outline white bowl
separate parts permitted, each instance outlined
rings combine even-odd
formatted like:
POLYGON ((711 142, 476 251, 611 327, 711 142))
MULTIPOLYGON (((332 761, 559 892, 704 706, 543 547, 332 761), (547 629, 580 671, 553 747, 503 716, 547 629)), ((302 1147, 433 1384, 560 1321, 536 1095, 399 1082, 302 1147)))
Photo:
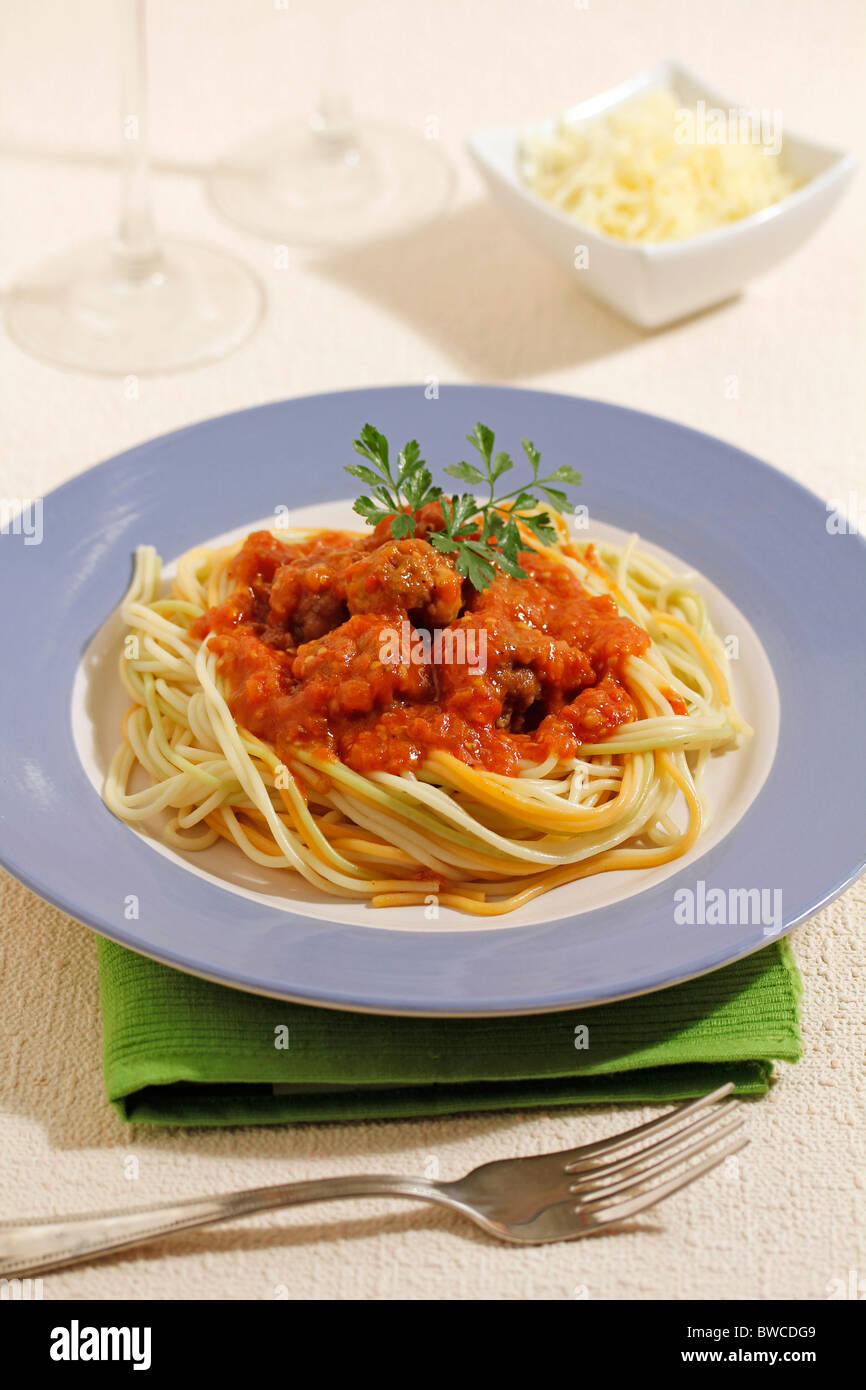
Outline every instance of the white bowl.
MULTIPOLYGON (((574 275, 588 291, 642 327, 654 328, 716 304, 740 291, 749 280, 772 267, 797 248, 814 232, 847 187, 857 163, 855 156, 784 131, 785 166, 803 183, 794 193, 766 209, 717 230, 676 241, 656 243, 625 242, 581 224, 532 192, 521 178, 517 159, 522 136, 553 134, 555 117, 526 127, 475 132, 468 140, 468 147, 488 185, 528 233, 574 275), (575 269, 577 248, 586 247, 585 266, 575 269)), ((645 69, 627 81, 564 112, 568 121, 588 122, 652 88, 668 87, 690 106, 701 99, 709 106, 727 111, 738 104, 720 95, 677 61, 666 61, 645 69)))

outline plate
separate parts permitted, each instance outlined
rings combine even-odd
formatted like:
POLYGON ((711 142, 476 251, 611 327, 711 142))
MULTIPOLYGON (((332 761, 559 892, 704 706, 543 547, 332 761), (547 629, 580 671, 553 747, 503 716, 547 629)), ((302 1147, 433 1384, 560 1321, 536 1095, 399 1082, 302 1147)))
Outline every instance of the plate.
POLYGON ((779 472, 722 442, 655 417, 574 397, 496 387, 446 387, 431 401, 421 386, 343 392, 285 401, 209 420, 143 445, 88 471, 29 508, 0 535, 1 638, 8 657, 0 699, 0 857, 11 872, 45 898, 108 937, 178 968, 246 990, 332 1007, 403 1014, 496 1015, 571 1008, 647 992, 713 970, 787 932, 841 892, 864 866, 866 726, 861 713, 866 645, 866 546, 845 518, 779 472), (246 865, 172 853, 114 819, 97 795, 102 767, 117 737, 118 696, 113 669, 120 627, 111 617, 128 584, 134 547, 147 540, 169 561, 191 546, 284 514, 316 524, 344 517, 352 439, 367 420, 400 443, 416 435, 435 472, 465 453, 464 435, 477 419, 491 425, 507 449, 529 434, 552 465, 568 460, 584 473, 580 501, 589 511, 588 535, 639 532, 645 544, 696 570, 719 632, 735 641, 734 682, 738 700, 757 732, 749 748, 719 759, 712 790, 715 818, 693 855, 653 877, 619 874, 575 884, 539 900, 525 916, 479 924, 443 911, 438 921, 401 921, 400 914, 318 900, 282 881, 260 881, 246 865))
MULTIPOLYGON (((763 785, 771 766, 778 737, 779 701, 771 666, 760 642, 747 620, 716 587, 702 579, 700 583, 718 631, 737 641, 738 708, 756 733, 735 756, 712 758, 702 781, 713 816, 690 855, 657 868, 600 874, 583 880, 578 891, 567 883, 503 917, 481 918, 446 908, 436 908, 436 928, 430 927, 430 908, 371 910, 368 904, 342 901, 305 883, 299 876, 257 865, 223 840, 203 852, 179 852, 159 840, 160 821, 168 823, 170 812, 153 822, 144 842, 167 859, 243 897, 282 908, 303 911, 331 923, 394 930, 499 930, 504 926, 535 925, 617 903, 664 880, 708 850, 736 825, 763 785)), ((118 732, 130 700, 116 676, 125 630, 121 614, 115 609, 86 648, 74 679, 71 706, 73 735, 78 755, 95 790, 100 793, 118 742, 118 732)), ((280 524, 358 530, 359 520, 349 501, 292 508, 289 520, 280 504, 280 524)), ((275 525, 274 513, 218 537, 203 537, 201 541, 216 546, 239 543, 250 530, 275 525)), ((590 534, 597 539, 625 545, 629 534, 593 521, 590 534)), ((641 540, 642 550, 652 552, 680 573, 687 568, 681 560, 641 540)), ((581 515, 576 537, 589 535, 589 517, 581 515)), ((176 567, 170 560, 162 572, 166 589, 176 567)), ((682 803, 673 813, 685 828, 685 807, 682 803)), ((135 789, 149 785, 146 777, 140 773, 135 789)))

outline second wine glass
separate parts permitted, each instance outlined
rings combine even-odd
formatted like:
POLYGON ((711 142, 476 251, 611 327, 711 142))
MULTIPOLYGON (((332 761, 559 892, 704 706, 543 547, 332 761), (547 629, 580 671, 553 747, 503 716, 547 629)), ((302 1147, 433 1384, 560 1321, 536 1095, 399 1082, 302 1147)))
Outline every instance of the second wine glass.
MULTIPOLYGON (((358 243, 404 232, 431 220, 447 205, 452 189, 452 170, 439 145, 437 118, 429 116, 423 131, 395 123, 355 117, 347 96, 327 85, 314 109, 245 139, 214 166, 208 180, 209 193, 218 210, 229 220, 246 230, 275 240, 314 247, 358 243)), ((329 47, 335 43, 336 22, 322 27, 322 68, 329 74, 336 65, 329 47)))

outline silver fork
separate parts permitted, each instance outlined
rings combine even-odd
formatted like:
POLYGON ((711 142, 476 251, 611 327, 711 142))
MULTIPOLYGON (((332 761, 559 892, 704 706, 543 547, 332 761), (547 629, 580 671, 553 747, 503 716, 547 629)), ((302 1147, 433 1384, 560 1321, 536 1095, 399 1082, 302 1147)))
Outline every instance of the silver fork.
POLYGON ((391 1175, 361 1175, 296 1182, 122 1211, 93 1213, 34 1221, 27 1219, 0 1223, 0 1276, 40 1273, 150 1241, 158 1236, 286 1206, 353 1197, 395 1196, 433 1202, 457 1211, 494 1236, 523 1245, 577 1239, 619 1223, 651 1207, 691 1183, 745 1146, 747 1138, 730 1139, 743 1122, 735 1101, 709 1108, 734 1088, 730 1083, 645 1124, 573 1150, 485 1163, 454 1183, 391 1175), (724 1141, 724 1146, 697 1162, 698 1156, 724 1141), (662 1174, 678 1169, 668 1180, 658 1181, 662 1174))

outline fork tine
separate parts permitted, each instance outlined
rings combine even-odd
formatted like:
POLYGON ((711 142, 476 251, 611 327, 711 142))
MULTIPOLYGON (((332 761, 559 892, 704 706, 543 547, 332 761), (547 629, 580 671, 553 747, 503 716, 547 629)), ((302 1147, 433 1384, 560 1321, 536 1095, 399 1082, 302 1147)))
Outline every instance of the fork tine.
POLYGON ((603 1206, 588 1213, 594 1227, 612 1225, 650 1208, 674 1193, 689 1185, 729 1157, 743 1149, 749 1142, 749 1138, 743 1138, 668 1181, 658 1185, 628 1201, 614 1203, 608 1207, 603 1206))
POLYGON ((731 1100, 711 1110, 702 1112, 697 1118, 654 1143, 643 1146, 635 1152, 615 1159, 608 1163, 600 1163, 590 1160, 566 1165, 566 1171, 578 1175, 579 1180, 584 1175, 588 1178, 620 1172, 624 1174, 630 1169, 641 1166, 648 1156, 661 1153, 690 1138, 738 1110, 738 1102, 731 1100))
POLYGON ((581 1205, 589 1209, 598 1204, 605 1205, 614 1197, 620 1197, 643 1186, 648 1180, 687 1161, 696 1155, 727 1138, 744 1124, 742 1116, 737 1116, 719 1130, 703 1136, 685 1148, 680 1150, 612 1183, 594 1183, 588 1179, 571 1188, 581 1205))
POLYGON ((565 1151, 559 1156, 565 1160, 567 1165, 595 1154, 612 1152, 616 1150, 633 1144, 639 1136, 655 1131, 661 1131, 674 1125, 688 1115, 711 1104, 732 1092, 734 1088, 733 1083, 726 1084, 707 1094, 654 1119, 644 1124, 597 1141, 579 1147, 573 1150, 565 1151))

